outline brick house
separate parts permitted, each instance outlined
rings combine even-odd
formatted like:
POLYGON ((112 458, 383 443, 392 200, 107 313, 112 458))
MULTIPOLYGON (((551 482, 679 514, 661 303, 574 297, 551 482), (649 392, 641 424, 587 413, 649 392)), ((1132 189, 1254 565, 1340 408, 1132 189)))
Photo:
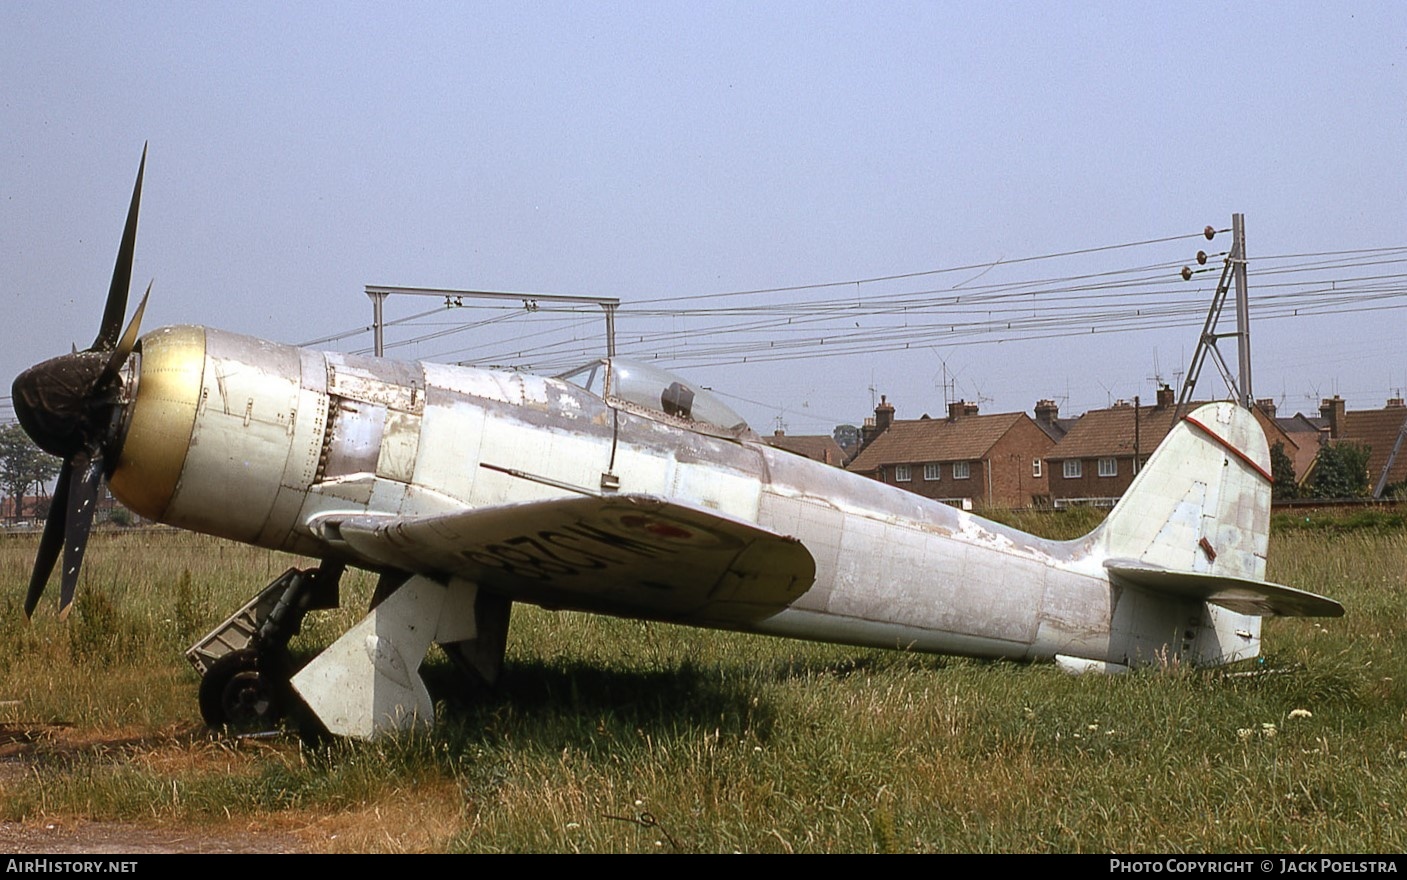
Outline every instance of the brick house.
MULTIPOLYGON (((1321 401, 1320 412, 1328 440, 1349 442, 1369 447, 1368 470, 1368 487, 1371 492, 1381 480, 1386 466, 1398 444, 1398 439, 1407 424, 1407 405, 1402 398, 1389 399, 1385 407, 1377 410, 1346 411, 1344 401, 1338 395, 1321 401)), ((1395 485, 1407 481, 1407 440, 1403 441, 1387 475, 1386 485, 1395 485)))
POLYGON ((15 497, 8 496, 0 499, 0 524, 9 525, 22 521, 42 520, 47 514, 49 506, 49 496, 31 495, 26 495, 17 506, 15 497))
POLYGON ((1298 446, 1294 452, 1286 445, 1287 454, 1291 455, 1297 479, 1301 481, 1307 476, 1321 446, 1328 438, 1328 429, 1326 420, 1322 418, 1311 418, 1299 413, 1289 417, 1278 417, 1275 401, 1267 399, 1257 401, 1257 407, 1275 420, 1276 425, 1298 446))
MULTIPOLYGON (((1122 401, 1110 408, 1088 411, 1076 421, 1049 456, 1051 497, 1055 506, 1086 505, 1111 507, 1128 488, 1137 472, 1173 427, 1177 414, 1175 395, 1169 386, 1158 389, 1155 405, 1141 406, 1122 401)), ((1277 425, 1272 414, 1258 408, 1253 410, 1270 444, 1281 442, 1293 462, 1299 455, 1299 444, 1277 425)))
POLYGON ((894 408, 883 398, 873 422, 866 421, 867 442, 847 469, 918 494, 964 507, 1021 507, 1048 504, 1049 492, 1044 459, 1055 447, 1055 441, 1025 413, 979 414, 977 406, 960 401, 950 405, 947 418, 893 419, 894 408))
POLYGON ((845 464, 845 453, 832 435, 786 435, 783 430, 777 429, 772 436, 762 438, 767 444, 819 462, 843 468, 845 464))
MULTIPOLYGON (((17 507, 14 497, 0 498, 0 526, 12 527, 20 523, 42 525, 50 510, 51 497, 46 493, 25 496, 17 507)), ((121 507, 104 482, 99 488, 96 501, 94 523, 101 523, 109 519, 114 511, 121 507)))

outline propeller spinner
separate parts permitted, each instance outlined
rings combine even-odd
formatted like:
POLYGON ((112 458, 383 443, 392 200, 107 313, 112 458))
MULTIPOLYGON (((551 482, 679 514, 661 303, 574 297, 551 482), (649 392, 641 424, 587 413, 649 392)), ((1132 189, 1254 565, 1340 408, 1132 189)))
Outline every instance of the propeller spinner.
POLYGON ((121 404, 119 398, 122 368, 135 346, 146 299, 145 295, 124 333, 121 325, 127 306, 146 153, 144 148, 99 331, 90 348, 45 361, 21 373, 13 383, 13 401, 17 419, 39 447, 64 459, 39 547, 24 606, 26 616, 31 616, 62 552, 60 617, 66 617, 73 603, 78 576, 91 527, 101 479, 116 461, 120 439, 121 404))

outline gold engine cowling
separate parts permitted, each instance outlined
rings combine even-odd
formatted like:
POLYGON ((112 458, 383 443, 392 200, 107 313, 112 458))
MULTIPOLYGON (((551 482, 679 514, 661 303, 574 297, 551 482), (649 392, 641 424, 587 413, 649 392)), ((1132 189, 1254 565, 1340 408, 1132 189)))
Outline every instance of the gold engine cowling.
POLYGON ((186 460, 200 398, 205 363, 206 341, 203 327, 164 327, 146 335, 141 341, 141 359, 135 399, 130 405, 130 417, 117 464, 108 481, 113 494, 134 512, 151 520, 162 521, 175 491, 186 460))
POLYGON ((293 347, 208 328, 179 326, 159 329, 142 338, 141 362, 121 454, 109 482, 115 495, 140 515, 191 530, 270 547, 286 547, 316 469, 325 415, 325 367, 304 369, 305 357, 321 363, 320 356, 293 347), (311 376, 309 389, 302 386, 305 374, 311 376))

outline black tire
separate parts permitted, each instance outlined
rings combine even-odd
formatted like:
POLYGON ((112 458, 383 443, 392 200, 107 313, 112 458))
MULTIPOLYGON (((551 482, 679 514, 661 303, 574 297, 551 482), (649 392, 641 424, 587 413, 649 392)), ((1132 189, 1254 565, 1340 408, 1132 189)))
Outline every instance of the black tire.
POLYGON ((244 732, 259 731, 273 729, 284 714, 284 700, 280 697, 284 686, 277 671, 269 667, 278 665, 255 650, 247 648, 226 655, 215 662, 206 673, 199 686, 199 704, 202 717, 207 725, 214 729, 224 728, 244 732))

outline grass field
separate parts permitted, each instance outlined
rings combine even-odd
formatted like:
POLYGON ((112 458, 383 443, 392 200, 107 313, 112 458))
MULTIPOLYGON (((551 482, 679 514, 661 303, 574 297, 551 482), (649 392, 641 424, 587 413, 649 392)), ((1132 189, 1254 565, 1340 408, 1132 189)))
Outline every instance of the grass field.
MULTIPOLYGON (((1069 677, 1050 667, 945 659, 696 630, 516 607, 503 687, 473 703, 455 698, 449 665, 433 657, 426 677, 445 698, 436 730, 391 741, 310 748, 293 737, 235 740, 203 731, 196 707, 197 678, 182 658, 183 650, 294 559, 184 533, 128 531, 97 534, 89 547, 77 610, 65 624, 55 620, 52 595, 29 625, 20 609, 36 538, 0 538, 0 726, 8 772, 0 772, 0 820, 31 822, 88 819, 174 827, 292 831, 309 849, 340 851, 728 851, 1401 852, 1407 849, 1407 670, 1403 597, 1407 587, 1407 524, 1387 514, 1298 514, 1275 519, 1269 579, 1333 596, 1349 609, 1342 620, 1269 620, 1263 661, 1227 671, 1147 670, 1119 677, 1069 677)), ((314 651, 354 621, 370 593, 369 578, 346 577, 343 610, 312 617, 294 646, 314 651)), ((1018 524, 1058 535, 1086 530, 1087 519, 1052 517, 1018 524)))

